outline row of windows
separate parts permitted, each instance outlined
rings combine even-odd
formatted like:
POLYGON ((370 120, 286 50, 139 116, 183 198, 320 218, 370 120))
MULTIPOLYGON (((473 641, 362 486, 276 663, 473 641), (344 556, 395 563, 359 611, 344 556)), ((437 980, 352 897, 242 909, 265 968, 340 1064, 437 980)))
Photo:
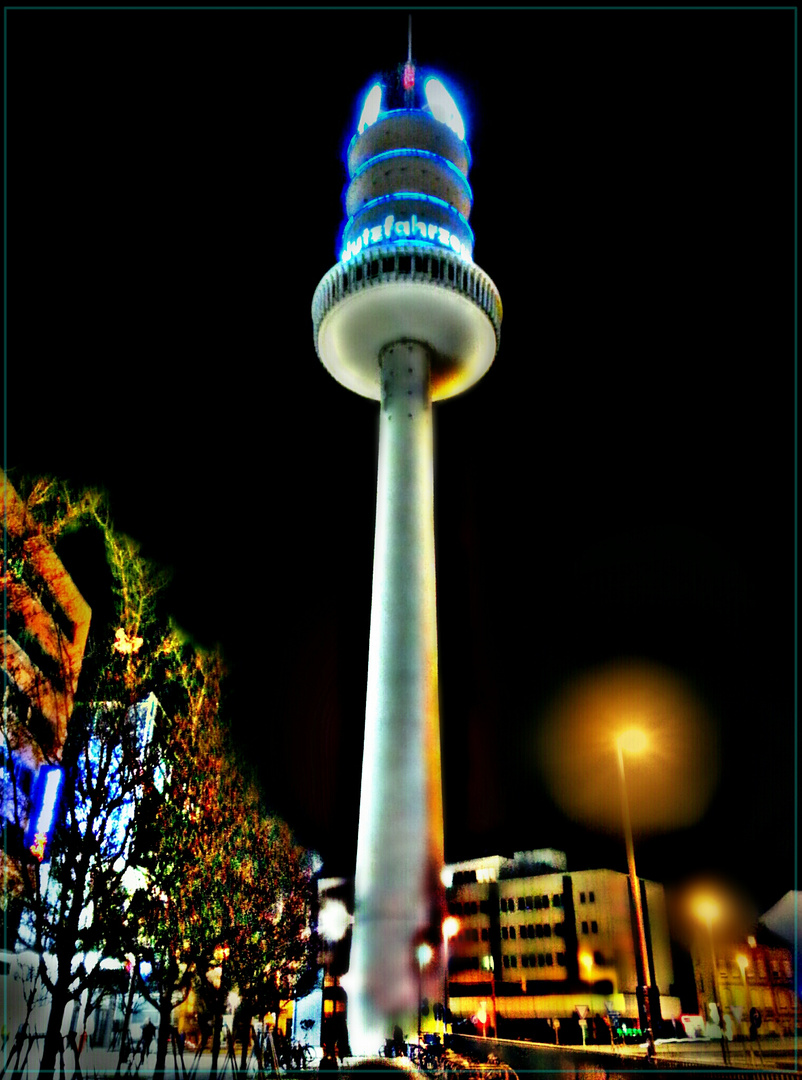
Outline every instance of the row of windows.
MULTIPOLYGON (((587 902, 591 903, 595 903, 595 894, 592 890, 587 893, 587 902)), ((579 903, 586 903, 586 892, 579 892, 579 903)))
MULTIPOLYGON (((529 896, 501 898, 500 903, 500 912, 526 911, 548 909, 550 905, 549 896, 544 894, 539 896, 529 896)), ((563 907, 563 894, 554 894, 551 899, 551 904, 555 907, 563 907)))
POLYGON ((595 920, 590 922, 590 931, 588 921, 581 921, 581 930, 583 934, 592 933, 598 933, 598 924, 595 920))
MULTIPOLYGON (((517 935, 523 939, 527 938, 544 937, 548 938, 552 936, 552 927, 548 924, 521 924, 517 931, 517 935)), ((516 927, 513 926, 501 928, 501 935, 503 939, 516 940, 516 927)), ((556 936, 564 936, 564 923, 554 925, 553 931, 556 936)))
MULTIPOLYGON (((525 954, 520 957, 522 968, 553 966, 555 961, 555 956, 549 952, 544 954, 525 954)), ((508 969, 514 968, 518 968, 518 957, 515 955, 508 955, 504 954, 502 958, 503 966, 508 969)), ((565 953, 556 953, 556 964, 559 966, 566 966, 566 958, 565 953)))

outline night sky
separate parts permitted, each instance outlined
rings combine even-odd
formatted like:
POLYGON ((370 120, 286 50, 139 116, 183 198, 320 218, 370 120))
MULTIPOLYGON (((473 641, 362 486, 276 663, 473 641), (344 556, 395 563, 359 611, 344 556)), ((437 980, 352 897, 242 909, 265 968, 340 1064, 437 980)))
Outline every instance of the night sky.
MULTIPOLYGON (((413 57, 440 72, 463 107, 473 160, 475 260, 496 281, 504 306, 500 354, 475 389, 436 407, 435 512, 447 859, 542 847, 565 849, 571 868, 626 865, 621 836, 573 817, 550 795, 541 740, 557 702, 592 673, 647 663, 680 682, 707 720, 706 750, 673 780, 678 804, 705 773, 713 795, 689 822, 636 838, 640 874, 670 883, 698 871, 719 871, 744 886, 762 911, 794 885, 795 611, 794 98, 794 10, 413 11, 413 57)), ((108 489, 118 527, 141 540, 143 554, 175 568, 168 601, 178 622, 202 644, 220 643, 230 665, 229 702, 239 743, 258 765, 268 804, 324 857, 326 873, 351 872, 355 850, 370 606, 378 407, 337 385, 315 356, 310 311, 314 288, 336 259, 346 149, 372 76, 406 59, 407 11, 13 10, 7 13, 7 466, 14 474, 48 472, 108 489)), ((613 757, 566 726, 590 777, 613 757)), ((99 581, 91 560, 75 557, 73 576, 91 603, 99 581)), ((660 739, 680 747, 665 715, 660 739)))

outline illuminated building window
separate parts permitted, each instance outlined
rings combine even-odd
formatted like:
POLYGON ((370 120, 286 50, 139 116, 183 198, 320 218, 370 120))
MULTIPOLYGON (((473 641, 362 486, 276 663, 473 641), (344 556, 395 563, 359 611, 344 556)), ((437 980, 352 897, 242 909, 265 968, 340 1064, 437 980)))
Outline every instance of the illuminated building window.
POLYGON ((588 922, 586 921, 582 921, 581 925, 581 929, 582 933, 587 934, 589 931, 588 922))

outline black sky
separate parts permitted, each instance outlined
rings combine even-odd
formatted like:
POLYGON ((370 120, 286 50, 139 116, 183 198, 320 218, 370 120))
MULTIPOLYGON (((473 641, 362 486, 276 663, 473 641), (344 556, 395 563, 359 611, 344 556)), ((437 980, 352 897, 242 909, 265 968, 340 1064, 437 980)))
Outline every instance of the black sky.
MULTIPOLYGON (((414 11, 413 55, 448 79, 463 103, 473 157, 475 259, 497 284, 504 304, 501 351, 482 383, 436 411, 436 520, 447 858, 554 845, 567 851, 571 867, 624 864, 621 842, 565 819, 541 787, 533 745, 552 697, 588 670, 630 657, 663 665, 691 684, 718 726, 722 778, 708 813, 694 828, 639 842, 639 871, 660 880, 716 868, 743 882, 764 909, 795 883, 794 10, 790 9, 414 11)), ((309 310, 316 283, 335 261, 345 179, 343 152, 371 77, 406 58, 407 11, 13 10, 7 11, 7 467, 107 486, 119 526, 141 540, 145 554, 175 567, 171 601, 177 620, 203 643, 220 642, 230 662, 234 726, 264 780, 267 798, 334 872, 349 871, 355 845, 370 601, 377 430, 377 408, 334 383, 315 355, 309 310)), ((89 596, 92 574, 81 566, 75 576, 89 596)))

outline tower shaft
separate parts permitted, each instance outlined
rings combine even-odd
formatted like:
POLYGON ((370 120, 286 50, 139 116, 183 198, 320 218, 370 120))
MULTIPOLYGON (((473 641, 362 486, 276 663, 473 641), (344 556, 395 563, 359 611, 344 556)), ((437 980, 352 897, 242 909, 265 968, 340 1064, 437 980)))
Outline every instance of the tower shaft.
MULTIPOLYGON (((444 857, 438 692, 433 501, 433 436, 429 351, 421 344, 405 341, 385 347, 381 355, 381 400, 377 505, 364 752, 355 887, 355 908, 349 1001, 351 1043, 357 1053, 375 1053, 396 1020, 409 1033, 416 1029, 420 973, 415 949, 423 940, 438 945, 444 896, 440 876, 444 857)), ((437 952, 424 973, 424 986, 443 986, 437 952)))

